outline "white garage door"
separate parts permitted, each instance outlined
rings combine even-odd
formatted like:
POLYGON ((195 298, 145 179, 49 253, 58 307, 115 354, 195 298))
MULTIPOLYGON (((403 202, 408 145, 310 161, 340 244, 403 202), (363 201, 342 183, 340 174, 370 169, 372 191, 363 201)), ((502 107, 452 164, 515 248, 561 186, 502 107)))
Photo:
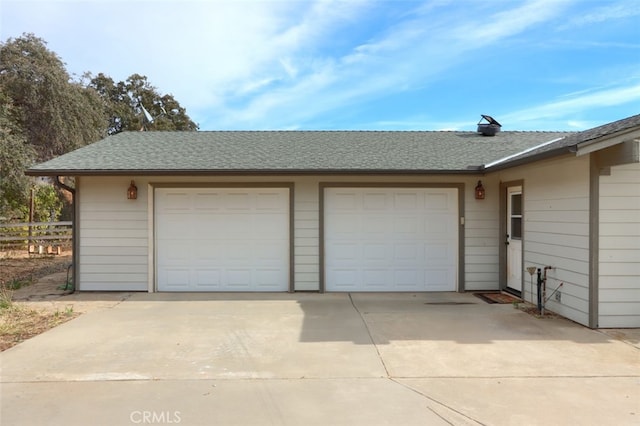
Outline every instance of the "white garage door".
POLYGON ((325 188, 325 287, 327 291, 455 291, 457 287, 458 249, 458 212, 457 189, 443 188, 325 188))
POLYGON ((289 287, 289 189, 283 188, 157 188, 155 194, 155 215, 157 266, 157 289, 162 291, 286 291, 289 287))

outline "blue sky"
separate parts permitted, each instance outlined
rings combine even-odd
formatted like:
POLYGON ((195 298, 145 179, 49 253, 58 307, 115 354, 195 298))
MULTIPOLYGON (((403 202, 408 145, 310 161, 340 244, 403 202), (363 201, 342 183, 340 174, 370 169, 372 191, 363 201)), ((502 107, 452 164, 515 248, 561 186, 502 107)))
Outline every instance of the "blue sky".
POLYGON ((581 130, 640 113, 640 0, 578 0, 296 1, 65 0, 0 0, 0 36, 3 41, 29 31, 46 40, 50 49, 59 54, 71 74, 103 72, 119 81, 134 73, 145 75, 161 93, 172 93, 202 130, 324 129, 367 130, 474 130, 481 114, 490 114, 503 124, 503 130, 581 130))

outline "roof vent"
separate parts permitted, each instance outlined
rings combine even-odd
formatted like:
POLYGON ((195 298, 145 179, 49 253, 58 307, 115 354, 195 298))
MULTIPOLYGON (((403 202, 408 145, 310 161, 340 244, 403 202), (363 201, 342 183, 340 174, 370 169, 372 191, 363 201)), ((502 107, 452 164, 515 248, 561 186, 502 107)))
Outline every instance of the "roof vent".
POLYGON ((477 126, 477 132, 482 134, 484 136, 495 136, 501 129, 501 124, 499 123, 491 116, 482 114, 482 118, 479 122, 477 126))

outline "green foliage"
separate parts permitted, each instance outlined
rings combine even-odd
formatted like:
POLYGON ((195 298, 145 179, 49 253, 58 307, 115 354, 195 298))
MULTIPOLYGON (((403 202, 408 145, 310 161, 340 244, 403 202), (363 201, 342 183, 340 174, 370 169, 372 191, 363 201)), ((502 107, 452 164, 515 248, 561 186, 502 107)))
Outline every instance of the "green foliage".
POLYGON ((21 37, 9 40, 0 46, 0 87, 12 103, 16 111, 14 117, 30 145, 35 149, 38 161, 44 161, 98 140, 104 136, 103 114, 100 99, 94 91, 87 90, 78 83, 72 82, 61 60, 55 53, 48 50, 45 41, 32 34, 26 34, 21 37))
POLYGON ((58 192, 52 185, 43 184, 41 185, 37 185, 34 190, 34 222, 40 222, 57 221, 60 215, 63 205, 58 192))
POLYGON ((23 174, 23 170, 31 165, 36 155, 32 146, 28 144, 20 127, 16 125, 16 121, 13 116, 14 110, 4 93, 0 93, 0 216, 4 221, 23 217, 28 197, 29 178, 23 174))
POLYGON ((13 290, 3 285, 0 285, 0 310, 5 310, 11 308, 13 305, 13 290))
POLYGON ((14 280, 8 282, 8 283, 4 284, 6 289, 9 291, 13 291, 30 285, 34 283, 32 279, 14 279, 14 280))
MULTIPOLYGON (((58 55, 48 49, 44 40, 32 34, 25 34, 0 44, 0 220, 25 219, 28 207, 29 188, 33 185, 33 181, 24 175, 24 171, 35 162, 45 161, 99 140, 106 136, 129 130, 197 130, 198 126, 188 116, 185 109, 170 95, 162 95, 147 81, 147 77, 133 73, 125 82, 115 82, 109 77, 101 73, 94 77, 88 73, 76 82, 72 79, 58 55), (145 120, 143 105, 153 119, 145 120)), ((44 193, 37 197, 46 197, 44 203, 59 214, 59 209, 44 193)))
POLYGON ((83 77, 90 80, 87 87, 95 90, 102 99, 108 120, 107 134, 112 135, 123 131, 154 130, 195 131, 199 128, 188 116, 185 109, 170 94, 164 95, 159 94, 156 88, 149 83, 146 76, 135 74, 131 75, 126 81, 116 82, 110 77, 101 73, 95 76, 87 74, 83 77), (152 120, 149 120, 144 112, 143 107, 149 114, 152 120))

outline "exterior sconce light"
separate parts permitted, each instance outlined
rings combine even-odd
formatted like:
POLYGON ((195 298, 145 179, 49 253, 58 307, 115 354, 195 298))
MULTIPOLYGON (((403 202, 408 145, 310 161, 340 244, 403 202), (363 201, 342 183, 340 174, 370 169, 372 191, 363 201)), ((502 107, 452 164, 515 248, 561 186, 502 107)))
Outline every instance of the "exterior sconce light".
POLYGON ((134 181, 132 180, 130 185, 127 190, 127 199, 129 199, 133 200, 137 199, 137 188, 135 185, 134 181))
POLYGON ((481 180, 479 180, 475 188, 475 199, 476 199, 480 200, 485 199, 485 189, 482 184, 481 180))

